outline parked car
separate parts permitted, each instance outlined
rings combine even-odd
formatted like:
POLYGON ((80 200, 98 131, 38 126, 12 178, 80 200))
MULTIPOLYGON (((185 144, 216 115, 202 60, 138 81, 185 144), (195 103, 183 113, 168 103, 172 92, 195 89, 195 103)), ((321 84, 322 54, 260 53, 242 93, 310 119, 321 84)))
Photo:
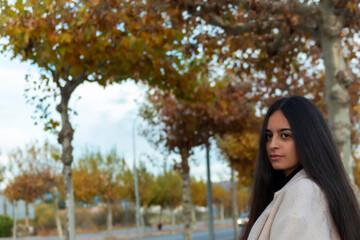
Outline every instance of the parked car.
POLYGON ((249 220, 248 213, 244 213, 238 218, 237 223, 239 226, 244 226, 249 220))

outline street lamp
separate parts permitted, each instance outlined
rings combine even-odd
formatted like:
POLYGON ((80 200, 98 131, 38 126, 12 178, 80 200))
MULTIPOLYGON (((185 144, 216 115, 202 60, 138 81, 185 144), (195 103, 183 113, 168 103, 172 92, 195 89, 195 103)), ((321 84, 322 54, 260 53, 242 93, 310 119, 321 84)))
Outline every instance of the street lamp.
POLYGON ((210 170, 210 143, 209 143, 205 145, 206 149, 206 159, 207 179, 207 197, 208 217, 208 226, 209 236, 209 240, 213 240, 215 239, 214 228, 213 215, 212 189, 211 179, 210 170))
POLYGON ((136 163, 136 153, 135 134, 135 128, 137 117, 136 117, 133 122, 132 130, 133 146, 133 161, 134 177, 135 191, 136 209, 136 218, 137 232, 137 236, 140 237, 140 205, 138 187, 138 181, 136 163))

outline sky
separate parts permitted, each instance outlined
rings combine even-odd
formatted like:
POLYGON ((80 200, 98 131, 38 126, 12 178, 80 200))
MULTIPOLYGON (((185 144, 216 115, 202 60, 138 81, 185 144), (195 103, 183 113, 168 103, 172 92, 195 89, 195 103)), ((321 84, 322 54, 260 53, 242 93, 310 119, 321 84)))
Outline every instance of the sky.
MULTIPOLYGON (((74 92, 70 102, 70 107, 77 111, 78 115, 72 117, 71 122, 75 130, 73 143, 74 151, 74 162, 86 149, 99 150, 104 153, 115 147, 119 155, 123 156, 129 167, 133 165, 134 157, 132 131, 134 121, 137 117, 135 129, 144 124, 138 114, 139 105, 144 99, 146 87, 140 84, 135 84, 132 80, 124 83, 112 85, 106 88, 99 86, 95 83, 86 83, 79 86, 74 92)), ((8 153, 19 147, 24 148, 26 144, 36 140, 43 141, 47 139, 53 143, 57 143, 56 136, 44 131, 42 124, 34 125, 35 121, 30 117, 34 114, 35 107, 25 102, 24 91, 26 84, 25 75, 30 73, 34 80, 39 77, 39 69, 33 65, 16 60, 11 60, 8 56, 0 55, 0 148, 1 152, 0 159, 0 164, 4 165, 8 164, 8 153)), ((213 181, 228 180, 230 176, 230 170, 227 164, 213 147, 211 153, 211 175, 213 181)), ((147 140, 135 131, 136 162, 147 160, 146 155, 150 155, 154 159, 164 159, 163 155, 148 144, 147 140)), ((205 153, 203 149, 197 148, 190 164, 190 175, 199 178, 206 179, 205 153)), ((155 174, 163 170, 159 167, 147 162, 146 167, 155 174)), ((169 159, 180 159, 175 155, 171 155, 169 159)), ((53 108, 54 117, 58 118, 58 114, 53 108)))

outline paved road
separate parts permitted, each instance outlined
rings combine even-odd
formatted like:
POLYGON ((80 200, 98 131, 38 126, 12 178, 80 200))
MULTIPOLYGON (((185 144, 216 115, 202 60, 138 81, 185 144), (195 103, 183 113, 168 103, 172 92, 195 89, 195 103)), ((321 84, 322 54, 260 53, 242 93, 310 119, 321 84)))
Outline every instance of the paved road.
MULTIPOLYGON (((233 228, 224 228, 222 229, 215 229, 215 239, 218 240, 234 240, 234 232, 233 228)), ((145 237, 141 239, 143 240, 183 240, 184 238, 183 234, 179 233, 177 234, 168 235, 149 237, 145 237)), ((197 231, 193 232, 193 240, 207 240, 209 239, 208 235, 208 231, 204 231, 197 231)), ((135 240, 137 238, 131 238, 131 240, 135 240)))
MULTIPOLYGON (((215 240, 233 240, 233 228, 225 228, 215 229, 215 240)), ((174 233, 174 234, 165 235, 149 237, 144 237, 140 239, 149 240, 183 240, 184 238, 182 233, 174 233)), ((84 234, 77 234, 75 239, 82 240, 88 239, 95 240, 100 240, 107 236, 107 231, 101 231, 103 232, 84 234)), ((113 230, 113 236, 117 237, 121 237, 123 235, 136 236, 136 228, 130 228, 132 229, 117 230, 113 230)), ((193 231, 193 240, 208 240, 208 232, 209 231, 205 230, 200 231, 193 231)), ((58 236, 50 236, 46 237, 35 237, 17 238, 17 240, 58 240, 58 236)), ((151 227, 144 230, 145 234, 148 233, 154 233, 158 232, 157 227, 151 227)), ((214 224, 227 224, 231 223, 231 219, 227 219, 223 221, 214 220, 214 224)), ((204 226, 206 226, 207 222, 197 222, 196 225, 197 228, 204 226)), ((175 225, 175 231, 178 230, 178 232, 183 228, 183 224, 175 225)), ((163 230, 171 230, 171 226, 168 225, 163 226, 163 230)), ((12 238, 0 238, 0 240, 12 240, 12 238)), ((130 237, 128 239, 134 240, 138 238, 130 237)))

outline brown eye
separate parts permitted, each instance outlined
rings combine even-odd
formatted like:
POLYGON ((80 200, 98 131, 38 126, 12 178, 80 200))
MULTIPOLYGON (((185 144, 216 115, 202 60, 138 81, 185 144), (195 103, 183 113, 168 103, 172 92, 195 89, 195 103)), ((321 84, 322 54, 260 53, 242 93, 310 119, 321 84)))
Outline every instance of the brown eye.
POLYGON ((271 139, 273 136, 274 135, 270 133, 266 133, 265 135, 265 139, 266 141, 271 140, 271 139))
POLYGON ((284 138, 290 138, 291 136, 291 135, 287 133, 283 133, 281 136, 284 138))

